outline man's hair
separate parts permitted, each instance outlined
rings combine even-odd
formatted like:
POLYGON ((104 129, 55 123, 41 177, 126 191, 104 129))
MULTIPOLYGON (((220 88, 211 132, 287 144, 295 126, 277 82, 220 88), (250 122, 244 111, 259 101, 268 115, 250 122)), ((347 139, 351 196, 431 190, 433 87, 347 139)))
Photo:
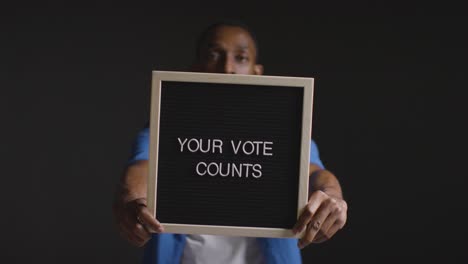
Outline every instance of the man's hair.
POLYGON ((198 60, 202 59, 202 53, 204 46, 208 40, 213 34, 217 28, 224 26, 238 27, 246 31, 251 37, 254 43, 256 52, 256 61, 259 62, 259 49, 258 40, 256 36, 252 30, 244 23, 236 20, 225 20, 217 22, 210 25, 203 30, 199 36, 196 43, 196 59, 198 60))

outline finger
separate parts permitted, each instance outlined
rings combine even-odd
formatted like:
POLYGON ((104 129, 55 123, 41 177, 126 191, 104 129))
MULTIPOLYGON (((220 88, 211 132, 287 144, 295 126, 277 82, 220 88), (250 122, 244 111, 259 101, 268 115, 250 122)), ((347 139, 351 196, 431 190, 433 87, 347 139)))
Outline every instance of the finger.
POLYGON ((150 234, 141 223, 138 222, 137 217, 134 213, 128 213, 124 218, 120 226, 123 231, 127 236, 130 239, 135 240, 135 236, 140 240, 142 240, 147 239, 150 235, 150 234))
POLYGON ((314 238, 312 242, 313 243, 321 243, 329 239, 335 234, 338 229, 334 231, 330 228, 333 227, 336 223, 338 221, 338 217, 335 213, 331 213, 327 218, 323 224, 321 228, 314 238))
POLYGON ((329 214, 323 223, 319 231, 319 234, 322 234, 326 236, 328 235, 328 231, 337 220, 338 218, 338 214, 336 211, 329 214))
POLYGON ((125 238, 132 244, 136 246, 140 246, 144 241, 143 239, 134 234, 130 232, 125 234, 125 238))
POLYGON ((141 247, 146 244, 146 242, 150 239, 142 239, 135 236, 133 236, 130 240, 129 238, 129 242, 133 245, 137 247, 141 247))
POLYGON ((141 246, 145 244, 149 240, 151 236, 149 232, 145 230, 144 226, 137 222, 137 215, 139 210, 138 205, 135 200, 127 204, 118 210, 116 215, 117 217, 116 221, 118 226, 119 231, 122 236, 132 244, 136 246, 141 246))
POLYGON ((319 231, 312 242, 313 243, 321 243, 329 239, 327 237, 323 232, 319 231))
POLYGON ((323 197, 323 192, 319 191, 313 193, 309 199, 309 203, 306 206, 298 219, 298 220, 292 230, 295 234, 299 233, 305 228, 312 218, 315 213, 318 209, 324 198, 323 197))
POLYGON ((329 219, 334 219, 332 225, 323 227, 322 230, 327 237, 330 238, 340 229, 345 225, 347 217, 346 211, 347 207, 347 204, 343 201, 344 203, 339 204, 331 203, 334 205, 332 210, 332 214, 330 215, 329 219))
POLYGON ((328 230, 326 234, 327 239, 329 239, 336 234, 336 231, 337 233, 339 229, 340 230, 342 226, 341 225, 339 222, 340 221, 336 221, 328 230))
MULTIPOLYGON (((345 207, 341 206, 333 206, 332 212, 327 218, 321 229, 314 239, 312 243, 320 243, 325 241, 329 239, 334 236, 336 232, 342 228, 346 222, 346 205, 345 203, 345 207)), ((329 204, 334 204, 333 202, 329 204)))
POLYGON ((120 233, 122 237, 123 237, 132 244, 136 246, 140 246, 146 242, 146 239, 143 237, 134 233, 134 231, 132 231, 132 228, 126 227, 124 228, 122 228, 120 233))
POLYGON ((151 236, 151 235, 141 224, 137 223, 133 228, 132 232, 131 233, 138 238, 143 241, 148 240, 151 236))
POLYGON ((119 230, 125 229, 127 225, 128 226, 131 225, 135 222, 135 218, 133 215, 132 211, 127 208, 129 207, 123 206, 116 207, 116 208, 114 212, 115 214, 115 222, 119 230))
POLYGON ((164 231, 164 229, 160 222, 156 220, 152 214, 147 208, 142 206, 140 209, 138 216, 139 216, 140 220, 148 230, 148 231, 152 232, 159 233, 164 231))
POLYGON ((307 226, 306 232, 305 233, 303 237, 299 240, 298 244, 299 248, 303 248, 309 244, 314 240, 314 238, 321 228, 322 225, 330 213, 329 207, 324 205, 320 207, 316 213, 312 218, 307 226))

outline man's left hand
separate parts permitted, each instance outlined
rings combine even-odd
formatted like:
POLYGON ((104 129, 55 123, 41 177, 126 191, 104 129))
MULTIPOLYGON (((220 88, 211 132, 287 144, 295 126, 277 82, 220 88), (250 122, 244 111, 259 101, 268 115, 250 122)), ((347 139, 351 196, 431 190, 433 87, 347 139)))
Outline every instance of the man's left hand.
POLYGON ((347 218, 347 204, 343 199, 331 196, 324 192, 319 190, 312 193, 307 204, 292 231, 296 234, 301 232, 305 229, 303 237, 299 240, 298 245, 301 249, 312 243, 320 243, 329 239, 340 229, 345 225, 347 218))

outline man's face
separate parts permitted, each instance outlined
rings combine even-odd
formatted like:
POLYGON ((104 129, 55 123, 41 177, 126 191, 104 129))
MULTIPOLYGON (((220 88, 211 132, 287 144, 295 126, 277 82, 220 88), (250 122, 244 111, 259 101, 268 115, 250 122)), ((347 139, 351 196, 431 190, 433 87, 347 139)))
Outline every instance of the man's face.
POLYGON ((216 73, 245 74, 251 74, 260 75, 263 73, 263 69, 262 65, 256 64, 256 48, 253 40, 249 33, 240 27, 230 26, 222 26, 217 27, 201 48, 199 62, 195 65, 194 70, 198 71, 216 73))

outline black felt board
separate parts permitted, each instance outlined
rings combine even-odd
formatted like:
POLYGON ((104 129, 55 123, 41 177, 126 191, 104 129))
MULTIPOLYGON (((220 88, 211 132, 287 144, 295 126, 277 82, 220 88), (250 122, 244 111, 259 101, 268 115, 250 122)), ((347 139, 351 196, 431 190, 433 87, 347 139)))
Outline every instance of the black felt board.
MULTIPOLYGON (((209 225, 278 228, 290 228, 296 223, 297 213, 303 97, 304 89, 300 87, 268 86, 186 82, 161 81, 161 92, 159 139, 159 160, 157 178, 156 217, 163 223, 209 225), (195 168, 199 162, 209 163, 214 162, 226 167, 228 163, 234 163, 238 166, 243 163, 261 165, 262 177, 251 177, 198 175, 195 168), (235 155, 232 150, 230 140, 268 141, 273 142, 271 156, 255 155, 247 156, 240 151, 235 155), (223 141, 223 154, 214 153, 189 152, 186 147, 182 153, 178 139, 219 139, 223 141)), ((211 172, 216 171, 212 165, 211 172)), ((204 166, 200 164, 201 172, 204 166)))

